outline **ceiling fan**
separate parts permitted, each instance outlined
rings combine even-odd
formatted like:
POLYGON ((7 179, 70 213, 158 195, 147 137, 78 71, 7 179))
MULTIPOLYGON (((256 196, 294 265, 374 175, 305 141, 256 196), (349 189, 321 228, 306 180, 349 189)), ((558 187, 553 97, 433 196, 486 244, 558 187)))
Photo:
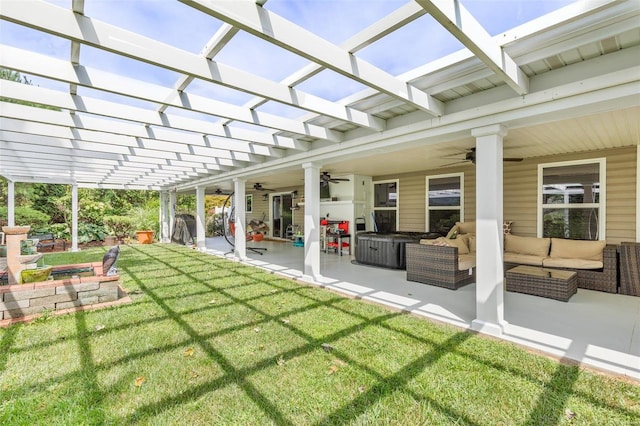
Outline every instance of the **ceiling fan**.
POLYGON ((326 172, 322 172, 320 178, 321 184, 336 183, 348 181, 350 180, 346 178, 332 178, 330 174, 329 173, 325 171, 326 172))
POLYGON ((253 186, 254 189, 258 191, 276 191, 273 189, 271 189, 263 187, 261 183, 255 183, 253 186))
MULTIPOLYGON (((476 148, 474 147, 466 151, 461 153, 450 155, 452 156, 445 156, 441 158, 456 158, 453 156, 460 155, 464 155, 464 159, 452 163, 446 164, 439 167, 445 167, 457 164, 468 162, 475 164, 476 160, 476 148)), ((517 162, 523 161, 523 158, 519 157, 504 157, 502 161, 517 162)))

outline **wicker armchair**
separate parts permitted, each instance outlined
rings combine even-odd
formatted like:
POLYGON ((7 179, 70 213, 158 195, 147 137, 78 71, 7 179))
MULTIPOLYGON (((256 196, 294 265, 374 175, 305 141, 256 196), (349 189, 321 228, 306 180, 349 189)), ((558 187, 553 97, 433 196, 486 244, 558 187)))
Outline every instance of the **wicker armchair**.
POLYGON ((408 243, 406 245, 406 268, 408 281, 413 281, 455 290, 467 284, 475 282, 475 268, 471 268, 471 275, 469 270, 459 270, 458 255, 458 248, 454 247, 408 243))
MULTIPOLYGON (((561 268, 555 268, 576 272, 578 277, 578 288, 581 288, 612 293, 617 293, 618 289, 618 266, 617 245, 607 244, 603 251, 603 268, 595 270, 583 269, 561 268)), ((504 272, 519 265, 512 263, 504 263, 504 272)))
POLYGON ((623 242, 619 248, 620 252, 620 293, 622 294, 634 296, 640 296, 640 243, 628 242, 623 242))

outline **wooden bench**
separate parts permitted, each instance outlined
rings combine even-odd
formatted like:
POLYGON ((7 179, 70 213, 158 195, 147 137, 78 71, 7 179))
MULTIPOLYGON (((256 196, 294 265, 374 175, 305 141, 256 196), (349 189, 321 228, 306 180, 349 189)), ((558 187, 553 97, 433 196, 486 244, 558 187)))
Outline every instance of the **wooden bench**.
MULTIPOLYGON (((52 252, 56 245, 56 240, 53 233, 43 233, 41 234, 34 234, 29 236, 29 239, 38 239, 37 249, 40 250, 45 248, 49 248, 52 252)), ((63 241, 63 250, 66 250, 66 243, 67 242, 63 241)))

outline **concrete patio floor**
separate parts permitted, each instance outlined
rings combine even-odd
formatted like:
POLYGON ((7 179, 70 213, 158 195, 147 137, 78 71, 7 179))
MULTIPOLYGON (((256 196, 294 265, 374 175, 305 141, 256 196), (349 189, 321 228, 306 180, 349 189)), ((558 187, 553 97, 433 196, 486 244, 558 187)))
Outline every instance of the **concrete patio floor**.
MULTIPOLYGON (((509 292, 505 293, 504 317, 507 323, 502 338, 560 359, 578 361, 584 366, 640 380, 640 298, 580 289, 567 303, 545 298, 509 292)), ((263 255, 247 251, 248 259, 245 263, 291 278, 317 285, 351 296, 375 302, 418 315, 469 329, 475 316, 475 283, 465 286, 455 291, 407 281, 405 270, 395 270, 352 264, 353 256, 321 253, 321 271, 323 278, 320 282, 310 282, 302 280, 304 248, 294 247, 291 242, 262 241, 258 243, 247 243, 249 247, 267 248, 263 255)), ((206 238, 206 253, 223 256, 232 249, 222 237, 206 238)))

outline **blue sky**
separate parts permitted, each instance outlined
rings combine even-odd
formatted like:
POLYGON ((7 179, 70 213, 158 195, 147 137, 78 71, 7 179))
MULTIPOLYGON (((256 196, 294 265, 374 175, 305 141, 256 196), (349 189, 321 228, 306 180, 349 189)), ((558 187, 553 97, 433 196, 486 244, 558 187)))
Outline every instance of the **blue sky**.
MULTIPOLYGON (((197 54, 222 23, 176 1, 164 0, 85 0, 85 15, 130 30, 197 54)), ((409 0, 268 0, 264 7, 336 44, 341 43, 387 14, 405 4, 409 0)), ((357 53, 358 56, 395 76, 460 49, 462 45, 427 15, 357 53)), ((214 60, 255 73, 278 82, 306 64, 306 60, 241 31, 214 60)), ((569 4, 572 0, 461 0, 465 6, 487 30, 490 34, 495 35, 569 4)), ((173 72, 84 46, 81 50, 81 64, 171 87, 178 76, 173 72)), ((63 59, 68 59, 70 45, 67 41, 1 21, 0 36, 3 43, 63 59)), ((300 85, 299 89, 332 100, 337 100, 364 88, 360 84, 329 71, 323 72, 300 85)), ((189 92, 241 105, 253 96, 233 90, 215 87, 208 83, 196 81, 188 88, 189 92)), ((299 111, 270 103, 260 109, 281 113, 288 116, 300 115, 299 111)), ((66 90, 66 86, 49 82, 34 76, 31 80, 38 85, 66 90)), ((69 8, 72 0, 47 0, 51 3, 69 8)), ((92 92, 91 96, 114 99, 113 95, 102 95, 92 92)), ((27 0, 1 0, 6 1, 31 1, 27 0)))

